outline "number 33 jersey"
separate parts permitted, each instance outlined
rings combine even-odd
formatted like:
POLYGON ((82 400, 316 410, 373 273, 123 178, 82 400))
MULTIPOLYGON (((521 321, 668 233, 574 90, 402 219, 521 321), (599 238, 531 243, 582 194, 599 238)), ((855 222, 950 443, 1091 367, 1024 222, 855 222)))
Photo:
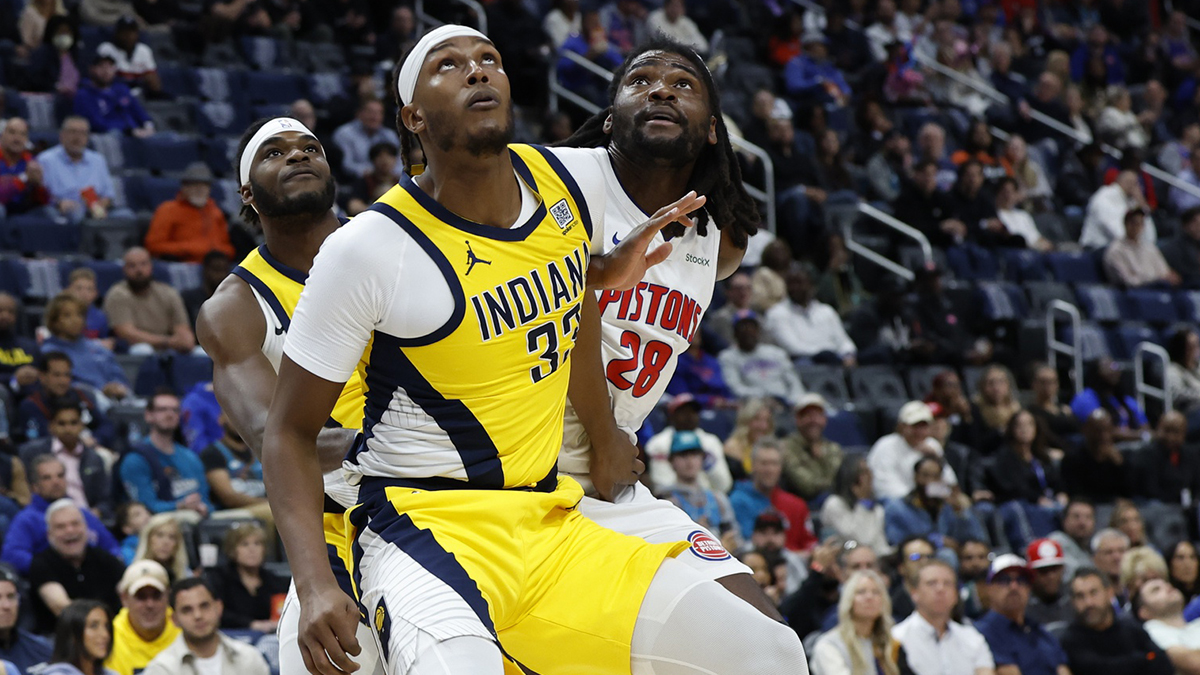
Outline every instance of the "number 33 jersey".
MULTIPOLYGON (((660 400, 677 366, 678 356, 687 349, 711 300, 717 272, 717 260, 721 235, 710 221, 705 237, 694 228, 688 228, 683 236, 671 239, 672 251, 667 260, 651 268, 635 288, 624 292, 608 290, 596 293, 602 319, 602 354, 615 420, 619 426, 633 436, 660 400)), ((636 205, 618 179, 606 149, 589 150, 599 155, 606 195, 601 249, 593 253, 607 253, 650 216, 636 205)), ((563 450, 559 462, 560 471, 583 477, 589 471, 588 454, 590 440, 568 401, 564 430, 563 450)), ((665 241, 660 233, 651 246, 651 250, 665 241)))

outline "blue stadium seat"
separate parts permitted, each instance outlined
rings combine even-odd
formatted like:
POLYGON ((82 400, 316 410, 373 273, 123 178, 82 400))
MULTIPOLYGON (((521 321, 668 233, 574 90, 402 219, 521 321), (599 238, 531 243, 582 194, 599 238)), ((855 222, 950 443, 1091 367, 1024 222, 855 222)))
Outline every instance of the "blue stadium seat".
POLYGON ((213 377, 213 362, 207 356, 175 355, 171 358, 170 377, 175 389, 181 393, 190 391, 197 383, 211 381, 213 377))
POLYGON ((1178 311, 1178 315, 1181 320, 1193 323, 1200 323, 1200 290, 1175 291, 1174 298, 1174 303, 1178 311))
MULTIPOLYGON (((1089 321, 1084 321, 1080 329, 1080 344, 1083 360, 1092 361, 1104 357, 1112 357, 1113 355, 1108 339, 1098 325, 1089 321)), ((1060 339, 1069 343, 1074 339, 1072 327, 1067 326, 1060 335, 1060 339)))
POLYGON ((1114 288, 1098 284, 1082 284, 1075 289, 1079 305, 1086 317, 1095 321, 1108 322, 1114 322, 1121 321, 1126 315, 1123 305, 1123 298, 1114 288))
POLYGON ((1102 282, 1096 259, 1092 254, 1084 252, 1065 252, 1057 251, 1046 254, 1046 263, 1058 281, 1075 284, 1084 283, 1098 283, 1102 282))
POLYGON ((112 261, 89 261, 84 265, 92 270, 96 275, 97 290, 101 298, 115 284, 123 280, 123 272, 121 263, 112 261))
POLYGON ((174 199, 179 191, 180 184, 177 179, 167 177, 139 176, 127 178, 126 185, 127 197, 130 201, 130 207, 136 211, 155 211, 160 204, 174 199))
POLYGON ((966 244, 966 245, 950 247, 946 251, 947 264, 956 277, 965 280, 993 280, 999 278, 1000 268, 998 262, 992 252, 985 248, 976 245, 966 244))
POLYGON ((7 292, 18 298, 27 297, 31 282, 29 273, 20 259, 7 258, 0 260, 0 290, 7 292))
POLYGON ((233 164, 239 139, 235 137, 217 137, 207 139, 204 143, 204 155, 205 161, 217 177, 233 176, 235 171, 233 164))
POLYGON ((251 103, 265 103, 288 104, 307 95, 304 77, 298 75, 269 72, 251 72, 246 74, 246 80, 245 91, 251 103))
POLYGON ((133 384, 134 393, 138 396, 145 397, 151 396, 157 389, 168 387, 169 383, 162 358, 156 357, 151 357, 143 360, 133 384))
POLYGON ((856 401, 860 399, 872 405, 880 405, 906 402, 910 398, 902 377, 889 366, 861 366, 850 370, 849 376, 852 392, 856 401))
POLYGON ((12 248, 26 254, 51 254, 74 253, 79 251, 81 238, 81 228, 79 224, 57 224, 47 217, 24 215, 8 219, 6 225, 12 228, 12 248))
POLYGON ((255 119, 288 116, 290 107, 290 104, 272 103, 260 104, 252 106, 252 117, 255 119))
POLYGON ((316 105, 323 106, 335 98, 347 96, 348 88, 345 77, 340 72, 320 72, 309 76, 307 83, 312 102, 316 105))
POLYGON ((164 92, 176 99, 183 97, 190 97, 197 96, 196 81, 189 68, 159 64, 158 71, 164 92))
POLYGON ((992 321, 1013 321, 1026 316, 1027 310, 1022 292, 1016 284, 1008 282, 982 281, 976 285, 976 294, 981 302, 982 313, 984 317, 992 321))
POLYGON ((1128 322, 1122 324, 1111 331, 1109 335, 1109 341, 1114 357, 1122 360, 1131 358, 1138 344, 1144 342, 1159 343, 1160 339, 1159 333, 1144 323, 1138 322, 1128 322))
POLYGON ((205 67, 192 69, 192 76, 196 93, 205 100, 226 101, 244 92, 244 74, 240 70, 205 67))
POLYGON ((716 410, 706 410, 701 413, 700 427, 724 440, 728 438, 734 428, 736 420, 736 415, 735 411, 723 409, 716 410))
POLYGON ((281 40, 268 37, 241 37, 240 44, 242 53, 246 61, 255 69, 266 71, 291 67, 294 62, 291 51, 287 44, 281 40))
POLYGON ((868 441, 861 427, 859 416, 853 411, 841 411, 829 416, 825 432, 825 437, 844 446, 853 446, 868 445, 868 441))
POLYGON ((236 216, 240 213, 242 206, 241 199, 236 180, 230 179, 224 179, 215 181, 212 188, 212 197, 217 204, 227 216, 236 216))
POLYGON ((205 136, 210 137, 217 135, 240 135, 250 123, 250 117, 242 106, 230 101, 208 101, 198 105, 196 109, 196 123, 198 131, 205 136))
POLYGON ((807 364, 795 366, 805 390, 822 395, 831 407, 840 408, 850 402, 849 390, 846 382, 845 373, 841 366, 827 365, 812 365, 807 364))
POLYGON ((1179 320, 1179 316, 1171 293, 1163 290, 1137 289, 1126 290, 1126 305, 1134 318, 1154 324, 1169 324, 1179 320))
POLYGON ((1002 255, 1005 269, 1005 278, 1016 283, 1023 283, 1033 281, 1045 281, 1048 277, 1044 255, 1040 252, 1032 249, 1005 249, 1002 255))
POLYGON ((55 112, 55 99, 52 94, 28 92, 22 92, 18 95, 26 109, 26 119, 31 131, 56 131, 58 127, 55 112))
POLYGON ((1075 298, 1070 288, 1067 284, 1055 281, 1032 281, 1023 284, 1028 294, 1030 311, 1037 316, 1043 314, 1051 301, 1056 300, 1062 300, 1071 304, 1075 304, 1075 298))
POLYGON ((195 138, 171 133, 159 133, 141 140, 141 165, 145 168, 157 172, 182 172, 190 164, 201 160, 199 144, 195 138))

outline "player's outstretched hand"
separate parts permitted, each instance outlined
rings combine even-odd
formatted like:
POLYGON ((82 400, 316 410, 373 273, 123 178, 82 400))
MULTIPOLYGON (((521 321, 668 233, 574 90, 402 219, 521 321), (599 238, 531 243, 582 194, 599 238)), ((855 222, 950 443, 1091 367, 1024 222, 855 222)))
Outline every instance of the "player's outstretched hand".
POLYGON ((625 488, 634 484, 645 469, 645 464, 638 458, 639 452, 636 446, 632 444, 624 433, 619 433, 604 447, 597 447, 593 440, 590 477, 599 495, 607 501, 613 501, 625 488))
POLYGON ((334 585, 317 592, 302 602, 299 631, 299 646, 306 669, 311 675, 340 675, 358 670, 359 666, 346 655, 357 656, 361 650, 356 637, 359 614, 357 606, 338 586, 334 585))
POLYGON ((677 222, 689 227, 694 226, 694 221, 686 215, 702 208, 707 198, 692 191, 673 203, 658 210, 650 219, 633 230, 630 234, 605 256, 602 275, 598 285, 604 289, 627 290, 634 287, 643 277, 647 269, 666 260, 672 248, 669 242, 659 246, 652 251, 648 251, 656 234, 669 224, 677 222))

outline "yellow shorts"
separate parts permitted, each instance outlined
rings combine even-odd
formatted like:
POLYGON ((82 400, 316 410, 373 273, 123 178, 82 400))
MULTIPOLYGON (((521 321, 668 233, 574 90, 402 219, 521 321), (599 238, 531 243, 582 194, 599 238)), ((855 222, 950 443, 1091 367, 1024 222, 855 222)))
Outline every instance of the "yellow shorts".
POLYGON ((340 587, 351 597, 355 598, 355 593, 349 572, 345 561, 350 558, 349 542, 347 536, 347 526, 344 512, 334 512, 327 509, 323 514, 323 523, 327 554, 332 569, 340 587))
POLYGON ((375 627, 388 673, 404 673, 415 659, 413 631, 421 630, 440 640, 467 635, 498 639, 504 653, 529 670, 544 675, 610 674, 629 671, 631 639, 641 601, 662 560, 687 549, 687 542, 653 544, 600 527, 575 511, 584 491, 575 480, 561 476, 553 492, 502 490, 431 490, 363 484, 359 504, 347 516, 353 543, 348 563, 360 603, 375 627))

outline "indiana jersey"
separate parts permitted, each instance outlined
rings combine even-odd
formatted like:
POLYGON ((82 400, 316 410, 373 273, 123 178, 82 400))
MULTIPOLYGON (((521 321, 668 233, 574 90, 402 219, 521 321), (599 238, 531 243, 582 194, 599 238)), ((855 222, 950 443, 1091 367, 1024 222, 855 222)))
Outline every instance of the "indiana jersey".
MULTIPOLYGON (((693 228, 688 228, 683 236, 671 239, 672 251, 667 260, 649 269, 635 288, 624 292, 608 290, 597 293, 602 321, 602 353, 616 423, 632 435, 638 430, 660 400, 676 368, 679 354, 686 351, 711 300, 715 282, 720 232, 710 223, 705 237, 693 228)), ((651 217, 636 205, 618 179, 605 148, 588 150, 599 156, 606 196, 604 232, 596 238, 604 243, 598 254, 611 250, 634 229, 651 217)), ((558 467, 570 475, 587 475, 589 467, 587 454, 590 442, 578 418, 568 402, 562 455, 558 467)), ((659 233, 650 250, 665 242, 659 233)))
POLYGON ((353 473, 406 480, 415 486, 506 488, 530 486, 552 478, 559 449, 571 354, 579 325, 593 226, 588 202, 603 202, 603 192, 593 188, 586 199, 581 184, 564 169, 556 151, 516 144, 509 149, 523 205, 514 227, 502 228, 471 222, 447 210, 407 177, 369 209, 327 239, 316 259, 284 349, 288 356, 311 373, 336 383, 349 377, 362 354, 366 400, 363 431, 345 467, 353 473))

